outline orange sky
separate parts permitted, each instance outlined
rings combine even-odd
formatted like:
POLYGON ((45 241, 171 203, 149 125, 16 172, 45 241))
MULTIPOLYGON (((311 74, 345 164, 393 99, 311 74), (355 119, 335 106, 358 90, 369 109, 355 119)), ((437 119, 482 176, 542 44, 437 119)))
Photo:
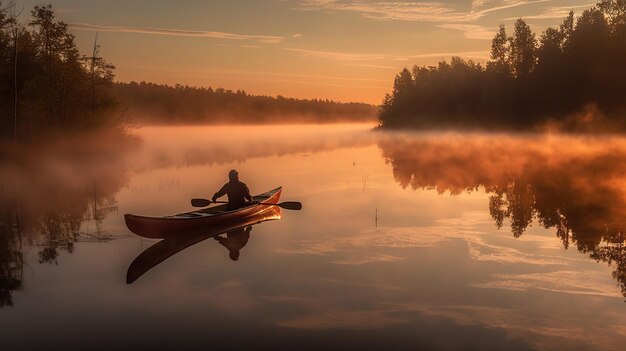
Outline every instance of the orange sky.
MULTIPOLYGON (((402 68, 414 65, 429 65, 456 55, 483 62, 489 58, 490 39, 500 23, 505 23, 510 30, 515 19, 523 16, 539 34, 547 27, 557 25, 570 9, 578 13, 593 5, 593 0, 432 0, 424 1, 392 0, 292 0, 239 1, 93 0, 54 0, 50 1, 22 1, 17 4, 28 9, 37 4, 52 3, 59 19, 69 23, 82 52, 89 52, 98 31, 102 55, 116 66, 117 79, 121 81, 147 81, 160 83, 220 87, 256 94, 380 103, 386 93, 390 91, 395 74, 402 68)), ((25 22, 29 11, 25 10, 22 16, 25 22)))

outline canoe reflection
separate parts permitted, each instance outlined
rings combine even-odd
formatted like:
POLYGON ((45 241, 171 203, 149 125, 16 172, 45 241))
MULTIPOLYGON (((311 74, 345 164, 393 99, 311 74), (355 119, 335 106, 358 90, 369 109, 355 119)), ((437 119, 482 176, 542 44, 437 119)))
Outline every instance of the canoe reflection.
POLYGON ((272 205, 271 209, 255 215, 230 223, 223 224, 209 228, 205 232, 181 233, 174 235, 165 236, 164 239, 149 247, 136 257, 130 265, 127 272, 126 283, 131 284, 151 269, 175 254, 187 248, 212 237, 229 250, 229 255, 231 259, 236 261, 239 257, 239 251, 247 244, 253 226, 267 221, 283 219, 280 208, 272 205), (220 236, 223 234, 227 235, 224 237, 220 236))

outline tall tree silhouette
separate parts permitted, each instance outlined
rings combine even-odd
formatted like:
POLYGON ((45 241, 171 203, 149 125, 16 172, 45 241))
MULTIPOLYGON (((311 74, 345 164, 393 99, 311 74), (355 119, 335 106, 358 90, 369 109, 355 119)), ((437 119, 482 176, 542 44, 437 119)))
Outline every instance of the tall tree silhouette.
POLYGON ((617 32, 623 33, 624 30, 626 30, 626 0, 603 0, 598 3, 598 7, 606 16, 610 22, 614 32, 619 33, 617 32))
MULTIPOLYGON (((385 98, 379 114, 381 127, 452 128, 476 128, 530 130, 556 127, 565 130, 602 130, 609 131, 626 130, 626 67, 623 63, 626 59, 626 0, 603 0, 596 6, 584 11, 577 20, 571 11, 557 28, 547 28, 538 39, 528 24, 521 18, 515 22, 512 36, 508 38, 504 25, 500 26, 491 43, 491 60, 484 67, 453 57, 451 63, 441 62, 436 66, 412 67, 414 85, 402 85, 400 92, 396 83, 392 94, 385 98), (453 75, 450 67, 455 67, 453 75)), ((407 76, 404 70, 400 75, 407 76)))
POLYGON ((500 25, 498 33, 494 37, 492 41, 491 50, 491 61, 488 66, 491 69, 498 73, 507 75, 511 74, 511 68, 509 60, 511 53, 511 48, 509 44, 509 38, 507 37, 506 30, 504 25, 500 25))
POLYGON ((0 93, 0 140, 17 137, 22 142, 38 140, 52 133, 92 129, 105 125, 114 127, 119 126, 121 121, 117 117, 111 88, 113 77, 113 67, 100 57, 95 62, 93 72, 90 64, 80 54, 73 36, 65 23, 56 19, 52 6, 35 6, 30 13, 31 17, 25 25, 19 22, 14 12, 14 4, 8 8, 13 10, 11 14, 0 4, 0 93), (92 84, 95 80, 95 88, 100 90, 95 101, 96 113, 92 113, 92 84), (19 91, 19 107, 16 98, 19 91), (18 125, 15 117, 20 116, 18 125))

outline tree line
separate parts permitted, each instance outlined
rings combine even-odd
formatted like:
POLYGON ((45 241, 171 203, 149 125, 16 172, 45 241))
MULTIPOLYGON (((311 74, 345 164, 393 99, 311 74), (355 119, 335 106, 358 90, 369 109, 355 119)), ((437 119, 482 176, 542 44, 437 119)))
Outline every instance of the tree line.
POLYGON ((88 55, 81 54, 67 24, 56 19, 52 5, 34 6, 28 19, 22 23, 19 11, 14 1, 4 5, 0 0, 0 140, 36 141, 55 134, 65 135, 76 132, 123 126, 131 116, 136 121, 151 123, 244 123, 303 122, 372 121, 376 120, 376 106, 357 103, 342 103, 325 100, 304 100, 281 97, 255 96, 241 91, 183 86, 171 86, 146 83, 114 83, 114 66, 99 56, 99 47, 96 36, 92 52, 88 55))
POLYGON ((145 123, 178 124, 182 123, 195 124, 207 123, 234 124, 245 123, 249 124, 278 123, 284 122, 295 123, 323 123, 347 121, 355 121, 368 122, 376 120, 377 107, 362 103, 343 103, 329 100, 313 99, 297 99, 280 96, 274 97, 268 96, 252 95, 240 90, 234 91, 221 88, 207 88, 178 85, 173 86, 142 82, 131 82, 129 83, 116 83, 114 88, 116 97, 126 110, 126 115, 131 116, 136 122, 145 123))
POLYGON ((379 112, 381 127, 519 129, 526 130, 553 125, 561 128, 579 129, 592 124, 617 129, 626 127, 626 17, 626 0, 603 0, 586 10, 577 19, 571 11, 558 28, 548 28, 538 37, 522 18, 514 23, 513 33, 509 36, 504 25, 500 25, 499 30, 492 40, 490 60, 485 65, 453 56, 450 62, 442 61, 437 66, 405 68, 395 78, 392 93, 386 95, 379 112))
POLYGON ((115 110, 116 105, 110 90, 114 77, 113 66, 98 55, 98 45, 95 41, 92 56, 81 55, 76 45, 74 35, 69 32, 67 24, 56 19, 52 6, 35 6, 30 13, 30 19, 25 23, 21 23, 18 18, 17 7, 13 1, 7 7, 0 3, 0 139, 38 140, 54 132, 64 133, 104 127, 117 124, 115 110))

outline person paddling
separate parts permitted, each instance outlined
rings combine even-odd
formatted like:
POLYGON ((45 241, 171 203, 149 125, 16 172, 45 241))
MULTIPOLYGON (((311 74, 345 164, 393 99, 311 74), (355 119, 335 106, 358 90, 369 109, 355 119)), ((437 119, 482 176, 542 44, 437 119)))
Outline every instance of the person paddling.
POLYGON ((234 169, 229 172, 229 182, 224 185, 218 192, 213 195, 212 200, 214 203, 220 197, 227 195, 228 200, 227 210, 234 210, 242 207, 247 204, 246 200, 252 203, 252 197, 248 188, 246 184, 240 181, 239 180, 238 172, 234 169))

